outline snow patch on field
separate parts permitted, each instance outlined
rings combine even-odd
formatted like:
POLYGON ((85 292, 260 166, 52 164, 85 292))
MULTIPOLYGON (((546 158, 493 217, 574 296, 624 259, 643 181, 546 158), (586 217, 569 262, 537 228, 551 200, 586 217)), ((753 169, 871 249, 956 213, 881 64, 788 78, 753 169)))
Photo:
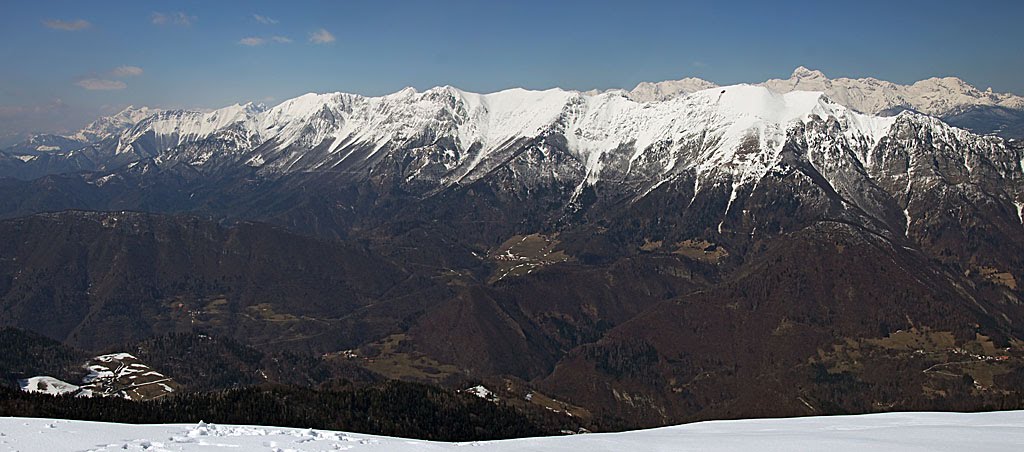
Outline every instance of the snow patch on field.
POLYGON ((494 402, 498 400, 498 398, 495 393, 490 390, 482 385, 478 385, 466 389, 462 391, 466 393, 471 394, 483 399, 494 402))
POLYGON ((60 395, 78 392, 81 387, 50 376, 38 376, 25 379, 19 380, 20 389, 26 392, 47 394, 54 395, 60 395))

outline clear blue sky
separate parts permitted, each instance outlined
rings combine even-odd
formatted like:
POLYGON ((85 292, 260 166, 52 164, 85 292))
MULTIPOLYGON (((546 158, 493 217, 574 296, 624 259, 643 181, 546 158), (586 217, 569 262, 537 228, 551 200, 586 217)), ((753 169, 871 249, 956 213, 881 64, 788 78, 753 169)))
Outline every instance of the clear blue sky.
POLYGON ((981 88, 1024 93, 1024 1, 858 0, 842 1, 529 1, 198 1, 0 1, 0 133, 19 129, 54 130, 78 127, 91 118, 129 104, 165 107, 215 107, 252 100, 272 103, 307 92, 343 91, 377 95, 412 86, 420 90, 445 83, 479 93, 517 86, 529 88, 562 87, 576 89, 631 87, 640 82, 695 76, 723 84, 787 77, 795 66, 804 65, 832 76, 870 76, 905 83, 933 76, 956 75, 981 88))

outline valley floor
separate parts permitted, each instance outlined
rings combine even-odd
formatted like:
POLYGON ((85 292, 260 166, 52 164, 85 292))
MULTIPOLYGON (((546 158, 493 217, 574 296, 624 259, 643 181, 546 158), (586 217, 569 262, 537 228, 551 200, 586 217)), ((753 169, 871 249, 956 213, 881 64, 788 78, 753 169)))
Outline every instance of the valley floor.
POLYGON ((864 415, 704 422, 640 431, 466 443, 445 443, 327 431, 203 424, 193 425, 135 425, 29 418, 0 418, 0 450, 30 452, 141 450, 160 451, 207 451, 220 450, 269 451, 328 451, 332 450, 375 451, 455 451, 470 446, 476 451, 723 451, 873 451, 1024 451, 1024 411, 981 413, 893 413, 864 415))

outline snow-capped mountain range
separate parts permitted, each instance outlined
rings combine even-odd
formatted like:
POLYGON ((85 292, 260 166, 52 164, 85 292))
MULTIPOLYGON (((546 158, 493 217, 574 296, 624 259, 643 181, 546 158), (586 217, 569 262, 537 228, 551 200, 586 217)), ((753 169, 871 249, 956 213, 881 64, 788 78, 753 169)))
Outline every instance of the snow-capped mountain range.
MULTIPOLYGON (((852 79, 846 78, 829 79, 821 72, 800 66, 794 70, 789 79, 773 79, 757 84, 779 94, 797 91, 821 92, 834 102, 865 114, 889 116, 906 109, 941 118, 974 107, 997 107, 1015 110, 1024 110, 1024 97, 1008 93, 995 93, 990 89, 982 91, 955 77, 932 78, 909 85, 902 85, 873 78, 852 79)), ((115 136, 144 121, 151 123, 157 133, 168 134, 168 128, 189 129, 199 134, 191 137, 181 137, 184 141, 211 134, 214 130, 262 112, 267 108, 257 103, 232 106, 212 111, 169 111, 159 118, 149 119, 165 111, 159 109, 129 106, 115 115, 99 118, 78 132, 63 136, 39 134, 28 141, 39 145, 32 149, 41 152, 73 150, 43 143, 46 137, 58 137, 84 144, 96 143, 115 136), (172 125, 174 118, 191 124, 172 125)), ((656 103, 719 87, 714 83, 696 77, 658 82, 643 82, 631 90, 593 90, 580 93, 585 97, 596 97, 603 94, 615 94, 640 103, 656 103)), ((304 116, 298 109, 318 107, 316 98, 325 103, 329 97, 346 97, 360 100, 363 96, 334 93, 315 96, 306 95, 283 102, 276 110, 304 116)), ((516 92, 529 96, 527 90, 510 90, 490 95, 492 99, 514 97, 516 92)), ((384 98, 395 99, 411 92, 408 88, 384 98)), ((17 149, 24 151, 30 147, 21 146, 17 149)), ((288 119, 278 115, 277 119, 288 119)), ((262 122, 274 119, 269 117, 262 122)))
POLYGON ((229 168, 249 167, 262 177, 272 179, 291 174, 323 174, 349 182, 384 178, 428 191, 469 183, 509 170, 527 187, 556 183, 574 187, 572 201, 588 186, 611 183, 636 200, 669 181, 692 179, 693 199, 703 187, 731 186, 726 217, 739 192, 752 189, 770 173, 798 161, 812 166, 847 203, 891 225, 894 219, 878 199, 893 196, 904 208, 903 222, 910 228, 909 204, 914 190, 952 179, 998 178, 1007 203, 1020 212, 1024 197, 1021 153, 999 137, 983 137, 914 111, 938 114, 974 105, 1020 106, 1022 98, 979 91, 956 79, 930 79, 907 87, 871 79, 827 79, 821 73, 800 67, 789 80, 771 80, 762 84, 719 87, 695 79, 640 85, 634 90, 584 93, 559 89, 536 91, 513 89, 487 94, 470 93, 447 85, 419 92, 411 88, 377 98, 345 93, 306 94, 269 108, 255 104, 235 105, 211 111, 131 109, 98 121, 73 137, 97 141, 79 150, 25 154, 8 163, 16 175, 20 167, 38 166, 117 172, 118 168, 146 159, 162 169, 182 164, 208 175, 229 168), (797 155, 783 150, 795 143, 803 150, 797 155), (901 114, 882 115, 903 106, 901 114), (928 149, 915 152, 926 138, 928 149))
POLYGON ((517 89, 482 95, 442 86, 421 93, 408 89, 383 97, 366 97, 341 93, 303 95, 267 110, 238 105, 207 113, 167 112, 148 118, 119 136, 117 152, 156 156, 159 163, 185 163, 200 168, 222 159, 241 160, 265 174, 345 170, 369 175, 382 160, 410 157, 405 177, 436 181, 446 185, 472 181, 502 165, 523 140, 540 140, 542 149, 561 147, 569 154, 568 173, 547 175, 554 178, 582 177, 592 184, 604 176, 648 178, 688 170, 704 173, 726 167, 744 174, 764 170, 776 159, 791 124, 816 117, 840 119, 849 139, 873 146, 896 120, 854 113, 817 92, 775 93, 763 87, 739 85, 722 89, 714 88, 660 102, 640 103, 614 92, 590 96, 565 90, 530 91, 517 89), (768 152, 750 156, 741 153, 743 144, 763 146, 768 152), (544 142, 557 135, 565 141, 544 142))
MULTIPOLYGON (((770 173, 800 160, 813 167, 846 202, 878 219, 893 218, 879 202, 882 191, 899 200, 907 212, 914 188, 954 178, 996 177, 1007 182, 997 188, 1020 213, 1024 200, 1021 154, 1001 138, 976 135, 915 111, 939 114, 978 105, 1013 107, 1024 104, 1020 97, 977 90, 956 79, 929 79, 907 87, 871 79, 826 79, 822 73, 801 67, 787 80, 770 80, 762 84, 720 87, 695 79, 639 85, 634 91, 581 92, 558 89, 539 91, 513 89, 487 94, 470 93, 447 85, 419 92, 411 88, 377 98, 345 93, 305 94, 270 108, 252 103, 208 111, 130 109, 98 121, 73 136, 75 140, 95 141, 79 150, 43 152, 7 157, 15 177, 22 167, 63 170, 115 171, 142 159, 164 168, 182 164, 208 175, 226 168, 250 168, 262 177, 271 179, 290 174, 325 174, 351 182, 384 178, 429 191, 472 182, 508 170, 529 187, 554 183, 574 186, 572 201, 587 187, 611 180, 636 200, 669 181, 692 178, 694 199, 702 187, 731 185, 727 216, 738 192, 752 188, 770 173), (783 151, 795 142, 803 149, 797 156, 783 151), (914 155, 927 136, 927 155, 914 155)), ((905 212, 903 219, 909 227, 911 214, 905 212)))
MULTIPOLYGON (((805 125, 814 118, 837 121, 841 134, 836 136, 857 152, 859 166, 872 167, 871 150, 899 122, 927 123, 943 135, 984 140, 919 115, 879 116, 899 107, 936 115, 973 105, 1021 106, 1024 100, 1017 96, 981 92, 956 79, 929 79, 907 87, 871 79, 827 79, 821 73, 800 67, 789 80, 771 80, 762 84, 721 87, 695 79, 639 85, 635 90, 586 93, 556 89, 541 91, 514 89, 488 94, 469 93, 449 86, 418 92, 411 88, 376 98, 344 93, 306 94, 270 108, 255 104, 235 105, 211 111, 159 111, 134 107, 108 118, 103 118, 69 138, 93 143, 97 155, 110 154, 116 166, 97 160, 97 169, 109 169, 142 158, 155 158, 159 164, 184 163, 200 168, 233 161, 254 167, 266 175, 296 172, 345 171, 356 177, 369 176, 380 161, 406 161, 405 178, 437 181, 447 185, 475 180, 505 162, 523 141, 539 140, 540 148, 563 147, 572 163, 547 177, 584 179, 591 184, 603 177, 663 180, 672 173, 726 171, 743 180, 756 177, 777 162, 789 129, 798 123, 805 125), (753 146, 764 152, 750 152, 753 146)), ((1002 146, 999 139, 985 146, 1002 146)))

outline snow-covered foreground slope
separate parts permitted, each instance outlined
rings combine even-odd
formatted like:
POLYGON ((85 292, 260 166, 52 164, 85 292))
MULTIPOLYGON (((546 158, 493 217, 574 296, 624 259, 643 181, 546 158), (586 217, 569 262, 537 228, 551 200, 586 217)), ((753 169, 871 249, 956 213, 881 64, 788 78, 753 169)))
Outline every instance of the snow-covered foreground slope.
POLYGON ((0 451, 87 451, 124 450, 181 451, 232 450, 257 451, 325 451, 329 450, 378 451, 454 451, 458 450, 493 451, 804 451, 818 450, 832 452, 855 451, 1024 451, 1024 411, 982 413, 894 413, 866 415, 706 422, 633 432, 464 443, 443 443, 337 432, 279 428, 208 425, 130 425, 44 419, 0 418, 0 451))

